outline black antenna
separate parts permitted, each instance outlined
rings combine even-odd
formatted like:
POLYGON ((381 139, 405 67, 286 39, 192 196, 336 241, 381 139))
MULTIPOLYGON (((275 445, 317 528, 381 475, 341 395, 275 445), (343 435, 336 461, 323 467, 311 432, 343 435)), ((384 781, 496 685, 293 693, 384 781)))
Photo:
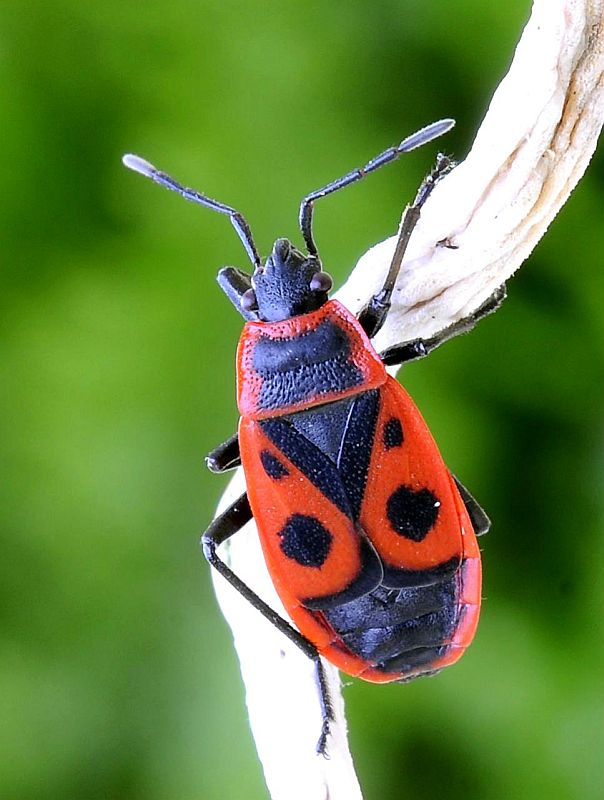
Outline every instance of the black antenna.
POLYGON ((317 249, 312 232, 312 219, 314 202, 319 199, 359 180, 366 175, 395 160, 402 154, 410 151, 427 143, 449 131, 456 124, 454 119, 443 119, 424 127, 405 138, 399 145, 389 148, 372 159, 364 167, 353 170, 342 177, 313 192, 305 197, 301 203, 299 215, 299 223, 309 254, 317 256, 317 249))
POLYGON ((231 207, 212 199, 197 191, 179 184, 174 178, 155 168, 152 164, 140 157, 132 154, 125 154, 122 159, 123 164, 130 169, 152 179, 156 183, 180 194, 186 199, 204 206, 228 216, 244 246, 251 262, 256 269, 261 263, 259 255, 253 240, 250 228, 242 214, 231 207))

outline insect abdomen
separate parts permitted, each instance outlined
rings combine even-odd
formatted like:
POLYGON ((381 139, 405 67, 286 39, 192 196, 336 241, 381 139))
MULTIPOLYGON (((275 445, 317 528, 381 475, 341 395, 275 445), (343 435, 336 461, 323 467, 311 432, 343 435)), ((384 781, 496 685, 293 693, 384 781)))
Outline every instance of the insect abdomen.
POLYGON ((334 632, 333 649, 343 646, 366 665, 358 676, 375 681, 404 681, 435 672, 458 659, 471 640, 477 620, 480 598, 472 595, 480 562, 476 559, 466 559, 455 574, 434 585, 401 589, 389 589, 381 585, 366 596, 323 612, 325 620, 334 632))

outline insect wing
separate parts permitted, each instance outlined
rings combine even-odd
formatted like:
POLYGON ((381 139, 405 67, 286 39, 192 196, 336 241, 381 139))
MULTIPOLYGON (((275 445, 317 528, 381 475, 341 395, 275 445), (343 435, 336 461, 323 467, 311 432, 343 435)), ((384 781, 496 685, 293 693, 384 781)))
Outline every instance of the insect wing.
POLYGON ((373 437, 373 445, 366 485, 360 511, 360 524, 378 552, 384 564, 384 584, 392 588, 427 585, 441 580, 458 569, 464 556, 464 536, 474 537, 466 512, 462 526, 459 509, 461 502, 448 470, 424 421, 408 394, 392 377, 379 389, 380 401, 373 437))
POLYGON ((287 607, 298 605, 316 609, 359 597, 375 588, 382 580, 382 567, 373 548, 360 533, 352 517, 349 502, 335 465, 326 455, 282 418, 260 421, 242 418, 239 431, 243 465, 248 485, 248 497, 257 525, 267 565, 278 593, 287 607))

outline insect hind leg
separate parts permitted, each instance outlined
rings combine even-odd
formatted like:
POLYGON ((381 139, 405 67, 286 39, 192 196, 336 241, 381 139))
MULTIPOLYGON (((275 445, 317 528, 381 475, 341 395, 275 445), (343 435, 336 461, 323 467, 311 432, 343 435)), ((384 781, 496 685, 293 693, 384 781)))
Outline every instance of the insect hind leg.
POLYGON ((315 665, 322 718, 322 730, 316 746, 317 753, 327 757, 327 742, 334 717, 333 706, 324 667, 316 647, 256 594, 251 588, 240 579, 220 557, 217 552, 219 545, 243 528, 253 517, 247 494, 244 493, 213 521, 201 537, 201 543, 204 555, 210 564, 258 611, 305 654, 315 665))

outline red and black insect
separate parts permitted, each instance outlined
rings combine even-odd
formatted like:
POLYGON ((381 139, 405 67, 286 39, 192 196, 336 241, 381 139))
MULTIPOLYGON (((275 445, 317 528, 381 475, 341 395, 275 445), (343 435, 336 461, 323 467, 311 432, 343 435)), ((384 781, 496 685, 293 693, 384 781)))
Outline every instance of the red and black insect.
POLYGON ((421 358, 444 341, 468 329, 499 306, 505 295, 503 286, 473 314, 431 338, 405 341, 378 354, 370 343, 386 319, 407 243, 432 188, 454 165, 442 154, 402 217, 396 249, 384 285, 356 317, 340 303, 327 297, 333 281, 323 270, 311 229, 314 202, 449 130, 454 121, 445 119, 418 131, 358 169, 304 198, 299 213, 306 255, 285 239, 278 239, 266 261, 261 261, 246 220, 237 211, 183 186, 138 157, 125 156, 126 165, 191 200, 229 216, 255 268, 252 275, 231 267, 220 270, 218 283, 246 320, 237 355, 238 404, 241 417, 238 433, 208 455, 209 469, 219 473, 243 465, 248 490, 211 524, 201 539, 206 558, 233 586, 316 663, 325 723, 318 748, 324 751, 331 711, 320 654, 346 673, 377 683, 408 680, 435 672, 457 660, 471 642, 477 625, 481 598, 481 565, 476 536, 488 531, 489 519, 464 486, 449 472, 420 413, 400 384, 387 374, 385 367, 421 358), (297 630, 267 605, 220 560, 217 547, 255 517, 266 561, 277 591, 297 630))

